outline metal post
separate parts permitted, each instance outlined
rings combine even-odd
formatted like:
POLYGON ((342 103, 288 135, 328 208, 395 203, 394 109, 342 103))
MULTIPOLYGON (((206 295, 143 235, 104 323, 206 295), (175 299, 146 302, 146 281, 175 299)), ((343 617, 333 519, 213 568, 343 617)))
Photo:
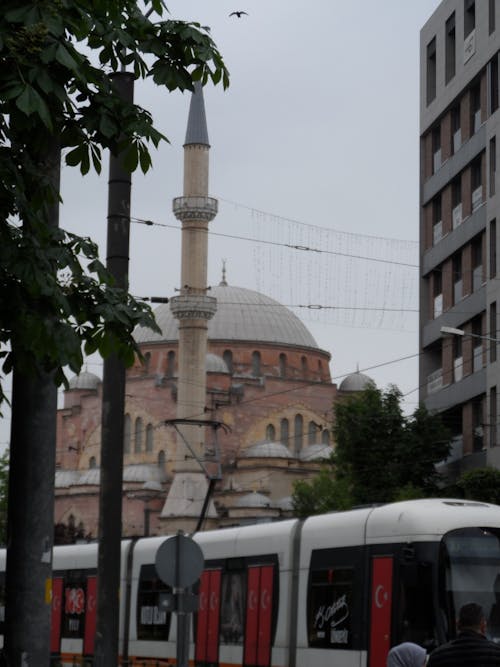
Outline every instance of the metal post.
MULTIPOLYGON (((98 588, 97 597, 97 620, 94 662, 94 667, 114 667, 118 665, 119 645, 119 611, 120 555, 122 523, 123 443, 125 396, 125 366, 113 353, 104 360, 101 438, 101 451, 99 513, 98 588)), ((128 288, 128 280, 131 176, 123 167, 119 156, 110 156, 108 207, 107 265, 118 287, 128 288)), ((113 81, 122 99, 128 103, 133 102, 133 74, 125 72, 113 74, 113 81)))

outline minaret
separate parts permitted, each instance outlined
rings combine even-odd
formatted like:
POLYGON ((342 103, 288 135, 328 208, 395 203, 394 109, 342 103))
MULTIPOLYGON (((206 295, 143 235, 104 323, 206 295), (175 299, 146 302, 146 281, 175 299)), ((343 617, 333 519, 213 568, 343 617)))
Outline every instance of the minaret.
MULTIPOLYGON (((181 286, 179 295, 170 300, 171 311, 179 323, 177 419, 205 420, 206 390, 206 363, 208 322, 216 311, 216 299, 207 295, 208 224, 217 214, 217 200, 208 196, 209 156, 209 145, 202 85, 196 82, 191 99, 184 150, 184 195, 173 200, 173 212, 182 224, 181 286)), ((197 424, 179 424, 174 465, 174 478, 161 515, 167 532, 179 528, 189 533, 195 528, 202 509, 208 487, 208 482, 200 463, 204 458, 206 428, 197 424)), ((217 517, 214 506, 211 502, 206 515, 208 519, 217 517)))

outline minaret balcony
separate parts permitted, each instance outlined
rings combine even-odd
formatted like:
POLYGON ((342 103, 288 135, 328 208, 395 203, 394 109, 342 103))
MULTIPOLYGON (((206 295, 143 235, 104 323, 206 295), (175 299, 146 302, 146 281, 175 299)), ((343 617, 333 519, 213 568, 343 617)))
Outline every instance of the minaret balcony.
POLYGON ((211 297, 201 294, 186 294, 174 297, 170 299, 170 308, 173 315, 177 320, 192 319, 200 319, 211 320, 217 309, 217 301, 215 297, 211 297))
POLYGON ((206 196, 181 196, 173 199, 173 212, 177 219, 182 220, 205 220, 210 221, 217 215, 218 207, 218 201, 214 198, 206 196))

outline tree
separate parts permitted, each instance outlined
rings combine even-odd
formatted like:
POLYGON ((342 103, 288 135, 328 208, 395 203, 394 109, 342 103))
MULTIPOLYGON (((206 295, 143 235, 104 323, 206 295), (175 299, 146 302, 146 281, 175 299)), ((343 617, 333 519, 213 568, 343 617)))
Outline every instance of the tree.
POLYGON ((292 499, 296 515, 305 516, 331 510, 344 509, 348 506, 387 502, 436 494, 439 477, 435 464, 448 456, 451 438, 439 415, 430 414, 422 405, 409 417, 404 417, 401 406, 401 392, 394 385, 384 392, 373 385, 361 392, 335 403, 335 419, 333 430, 336 446, 328 466, 315 478, 309 482, 300 482, 295 485, 292 499))
POLYGON ((336 441, 335 462, 336 473, 339 478, 346 478, 350 481, 354 502, 360 504, 392 501, 404 487, 420 489, 423 496, 436 493, 439 476, 435 467, 436 463, 446 458, 449 452, 451 438, 439 415, 430 413, 421 405, 409 418, 403 415, 401 405, 401 393, 395 385, 384 391, 372 386, 357 395, 337 403, 335 407, 335 421, 333 430, 336 441))
POLYGON ((478 501, 496 504, 500 505, 500 470, 490 467, 484 467, 468 471, 462 474, 457 482, 458 488, 462 490, 465 498, 478 501))
POLYGON ((0 457, 0 545, 6 545, 7 514, 8 481, 9 479, 9 452, 7 449, 0 457))
MULTIPOLYGON (((146 0, 142 11, 135 0, 44 0, 32 1, 4 0, 0 20, 0 343, 16 345, 0 349, 5 374, 14 366, 29 372, 38 365, 53 372, 57 385, 64 381, 64 366, 78 373, 83 362, 82 342, 86 353, 98 351, 105 356, 113 349, 129 366, 138 351, 131 333, 137 324, 156 327, 149 307, 131 297, 126 290, 117 288, 98 259, 97 248, 89 239, 70 234, 47 223, 50 207, 58 203, 59 194, 53 178, 55 157, 62 151, 67 164, 87 173, 92 166, 100 173, 103 148, 124 155, 125 166, 132 171, 139 166, 145 173, 152 163, 147 145, 157 146, 165 137, 154 128, 150 112, 132 103, 125 104, 114 89, 112 73, 126 66, 138 77, 147 78, 170 89, 191 89, 195 80, 229 83, 227 70, 207 30, 198 24, 171 20, 152 21, 151 16, 161 17, 164 10, 162 0, 146 0), (98 63, 90 62, 89 51, 98 63)), ((0 383, 0 401, 5 398, 0 383)))

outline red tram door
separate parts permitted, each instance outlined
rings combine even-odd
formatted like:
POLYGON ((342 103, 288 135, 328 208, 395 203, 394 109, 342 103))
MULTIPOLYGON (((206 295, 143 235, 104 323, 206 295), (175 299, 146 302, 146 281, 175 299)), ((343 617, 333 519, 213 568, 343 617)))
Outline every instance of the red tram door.
POLYGON ((267 566, 252 566, 248 568, 246 620, 244 647, 244 667, 269 667, 271 663, 271 637, 273 594, 273 586, 274 568, 271 564, 267 566))
POLYGON ((381 556, 375 556, 372 560, 371 610, 369 667, 385 667, 387 655, 391 645, 391 623, 392 601, 393 561, 393 557, 381 556))
POLYGON ((50 652, 54 654, 60 652, 61 631, 62 613, 63 604, 62 600, 63 596, 63 577, 58 577, 53 579, 52 586, 51 624, 50 652))
POLYGON ((195 665, 201 665, 207 664, 212 665, 217 664, 219 659, 219 634, 220 610, 221 570, 205 570, 200 578, 199 599, 199 606, 197 618, 196 644, 195 647, 195 665))

